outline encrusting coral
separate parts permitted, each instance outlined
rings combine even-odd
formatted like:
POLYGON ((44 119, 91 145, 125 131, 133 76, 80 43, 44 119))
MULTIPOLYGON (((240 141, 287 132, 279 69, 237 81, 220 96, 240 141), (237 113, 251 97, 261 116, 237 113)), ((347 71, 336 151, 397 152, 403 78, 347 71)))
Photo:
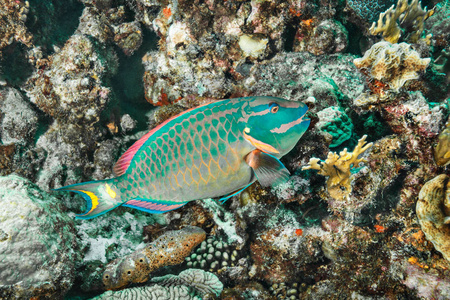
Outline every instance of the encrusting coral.
POLYGON ((392 93, 397 94, 408 80, 419 79, 419 72, 424 72, 430 62, 431 58, 421 58, 418 52, 411 48, 409 44, 404 43, 396 44, 392 44, 388 42, 380 42, 375 44, 368 50, 367 50, 362 58, 358 58, 353 61, 356 67, 367 77, 371 93, 363 93, 353 101, 356 106, 364 106, 375 103, 379 101, 388 101, 392 93))
POLYGON ((448 224, 450 224, 450 195, 449 176, 442 174, 427 182, 422 188, 420 192, 416 207, 416 212, 422 229, 427 239, 432 242, 436 250, 440 252, 446 260, 450 262, 450 228, 448 224))
POLYGON ((434 158, 437 165, 442 166, 446 166, 450 161, 450 119, 448 119, 445 127, 438 137, 439 141, 435 148, 434 149, 434 158))
POLYGON ((424 21, 434 13, 434 9, 429 11, 422 9, 420 0, 414 0, 408 5, 409 0, 399 0, 395 8, 392 6, 386 11, 380 14, 378 21, 373 23, 369 30, 372 35, 376 35, 382 33, 384 40, 396 44, 402 35, 401 27, 408 33, 410 33, 408 41, 415 43, 420 39, 424 28, 424 21), (396 24, 398 20, 399 24, 396 24))
POLYGON ((367 136, 365 134, 359 141, 353 152, 348 153, 346 148, 338 154, 334 152, 329 152, 327 159, 323 162, 317 163, 321 160, 318 158, 311 158, 308 165, 302 168, 302 170, 314 169, 319 171, 318 174, 328 176, 327 185, 327 189, 330 196, 336 200, 343 200, 348 197, 352 190, 351 185, 352 178, 351 177, 351 168, 357 168, 364 159, 358 157, 373 145, 372 143, 366 144, 365 140, 367 136))
MULTIPOLYGON (((32 46, 32 36, 26 27, 25 24, 29 10, 29 5, 28 1, 8 0, 1 0, 0 3, 1 10, 0 11, 0 50, 16 41, 20 42, 29 47, 32 46)), ((1 52, 0 55, 1 58, 1 52)))
POLYGON ((108 264, 103 275, 103 282, 106 290, 114 290, 123 288, 132 283, 139 283, 146 282, 149 278, 150 273, 164 266, 180 264, 184 261, 185 257, 189 255, 193 248, 194 248, 206 239, 206 233, 200 228, 193 226, 189 226, 177 231, 169 231, 151 243, 143 249, 134 252, 124 257, 116 259, 108 264))
POLYGON ((31 182, 15 175, 0 176, 0 263, 0 299, 63 299, 64 295, 71 287, 74 281, 74 274, 73 269, 80 256, 77 247, 78 242, 73 219, 63 212, 58 200, 53 196, 41 190, 31 182))

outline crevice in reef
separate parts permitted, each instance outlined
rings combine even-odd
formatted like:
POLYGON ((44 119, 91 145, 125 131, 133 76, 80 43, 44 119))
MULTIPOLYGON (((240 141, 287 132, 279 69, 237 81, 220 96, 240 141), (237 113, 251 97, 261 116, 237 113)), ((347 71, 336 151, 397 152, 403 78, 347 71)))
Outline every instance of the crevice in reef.
POLYGON ((80 17, 84 6, 81 2, 75 0, 55 1, 29 0, 30 10, 26 23, 27 27, 33 35, 33 41, 36 46, 41 46, 49 52, 53 52, 53 45, 61 47, 69 38, 74 32, 78 26, 80 17))
POLYGON ((31 75, 33 71, 33 67, 26 58, 27 47, 21 44, 15 43, 3 49, 3 58, 0 58, 0 77, 13 87, 17 87, 23 84, 31 75))
POLYGON ((401 189, 408 174, 411 173, 414 166, 410 167, 412 168, 407 168, 401 171, 398 176, 390 185, 383 189, 379 190, 372 204, 368 207, 362 210, 359 216, 362 217, 358 220, 354 220, 354 225, 361 226, 373 225, 377 222, 375 218, 376 214, 384 213, 388 212, 395 207, 400 200, 401 189))
POLYGON ((137 51, 132 56, 126 56, 123 52, 118 49, 117 53, 119 58, 119 65, 118 72, 111 78, 110 83, 116 97, 118 98, 120 114, 129 114, 133 119, 137 121, 137 131, 146 129, 147 119, 144 112, 151 110, 153 106, 146 101, 144 95, 144 89, 142 80, 144 73, 144 67, 142 63, 142 58, 148 51, 157 50, 157 44, 158 38, 155 33, 143 27, 143 43, 137 51))

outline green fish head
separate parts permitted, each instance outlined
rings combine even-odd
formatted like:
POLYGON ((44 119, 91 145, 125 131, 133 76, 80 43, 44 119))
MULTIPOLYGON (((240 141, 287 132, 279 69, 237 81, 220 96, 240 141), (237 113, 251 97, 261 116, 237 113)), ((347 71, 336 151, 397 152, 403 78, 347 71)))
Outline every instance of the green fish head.
POLYGON ((282 98, 270 97, 256 97, 249 101, 244 109, 245 113, 246 125, 243 131, 244 136, 247 141, 260 150, 274 155, 280 157, 288 153, 295 146, 310 124, 310 120, 304 116, 309 108, 304 103, 288 101, 282 98))

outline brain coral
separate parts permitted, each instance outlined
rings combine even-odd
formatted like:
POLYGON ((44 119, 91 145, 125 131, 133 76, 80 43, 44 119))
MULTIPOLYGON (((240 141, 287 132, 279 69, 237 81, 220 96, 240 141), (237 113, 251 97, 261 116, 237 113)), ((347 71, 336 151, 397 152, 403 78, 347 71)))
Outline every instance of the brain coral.
POLYGON ((419 53, 412 49, 410 45, 406 43, 394 44, 387 42, 380 42, 373 45, 370 49, 366 51, 363 57, 354 60, 355 66, 365 75, 369 77, 369 81, 374 79, 388 86, 389 90, 396 92, 399 92, 400 88, 404 85, 406 81, 419 78, 419 72, 424 72, 430 62, 430 58, 420 58, 419 53))
POLYGON ((109 291, 92 299, 99 300, 112 300, 110 299, 119 300, 198 300, 202 299, 196 296, 191 296, 189 288, 185 286, 176 286, 164 287, 157 285, 152 286, 136 287, 122 290, 120 291, 109 291))
POLYGON ((354 11, 360 18, 369 22, 375 21, 378 18, 379 14, 383 12, 396 2, 396 0, 384 0, 380 1, 366 0, 347 0, 347 7, 354 11))
POLYGON ((118 289, 122 288, 131 283, 139 283, 147 281, 149 279, 148 275, 152 272, 164 266, 180 264, 184 261, 185 257, 189 255, 192 249, 206 239, 206 233, 200 228, 192 226, 188 226, 178 231, 168 231, 160 237, 141 250, 136 251, 122 258, 119 258, 109 263, 103 275, 103 282, 107 290, 118 289))
POLYGON ((436 250, 440 252, 446 260, 450 262, 450 228, 448 224, 450 224, 450 197, 449 176, 442 174, 427 182, 422 188, 419 194, 419 198, 416 207, 417 216, 422 229, 427 239, 432 242, 436 250))
POLYGON ((137 300, 141 299, 150 300, 191 300, 210 299, 206 295, 214 295, 219 296, 223 289, 223 285, 216 276, 212 273, 197 269, 189 269, 181 272, 178 276, 174 275, 168 275, 161 277, 153 278, 152 282, 157 284, 151 286, 147 286, 130 288, 119 291, 108 291, 94 299, 98 300, 103 299, 118 299, 137 300))
POLYGON ((4 177, 0 177, 0 263, 0 299, 40 299, 45 297, 49 299, 60 299, 72 285, 74 278, 77 253, 73 248, 77 245, 73 220, 61 211, 56 204, 58 200, 44 192, 28 181, 15 175, 11 175, 4 177))
POLYGON ((315 125, 319 130, 331 134, 333 140, 329 147, 336 147, 340 145, 344 142, 351 138, 352 132, 354 127, 351 120, 348 116, 343 109, 337 106, 332 106, 318 112, 319 122, 315 125))

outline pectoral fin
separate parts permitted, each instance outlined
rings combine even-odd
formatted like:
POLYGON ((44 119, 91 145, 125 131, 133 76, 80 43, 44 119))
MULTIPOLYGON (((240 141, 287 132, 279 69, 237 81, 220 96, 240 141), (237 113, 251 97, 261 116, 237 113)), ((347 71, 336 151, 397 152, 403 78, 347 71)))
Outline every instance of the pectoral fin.
POLYGON ((249 153, 245 158, 246 163, 253 169, 258 180, 263 187, 272 185, 273 186, 279 184, 288 180, 290 173, 280 161, 279 159, 271 155, 256 149, 249 153))

